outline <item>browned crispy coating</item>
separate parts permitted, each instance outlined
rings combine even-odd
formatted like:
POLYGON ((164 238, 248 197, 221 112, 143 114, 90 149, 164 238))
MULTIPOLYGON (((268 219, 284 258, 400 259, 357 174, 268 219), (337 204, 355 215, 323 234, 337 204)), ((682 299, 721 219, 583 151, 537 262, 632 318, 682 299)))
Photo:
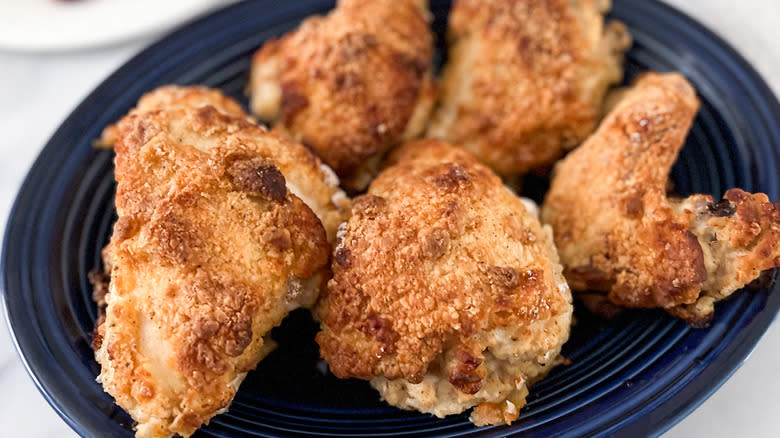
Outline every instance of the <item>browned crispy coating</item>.
POLYGON ((309 147, 340 176, 345 187, 363 190, 378 169, 382 155, 389 149, 404 140, 416 137, 422 132, 435 99, 432 78, 433 37, 428 27, 429 16, 423 0, 341 0, 335 9, 327 15, 308 18, 294 31, 279 39, 266 42, 254 56, 250 82, 252 111, 263 120, 275 123, 277 129, 309 147))
POLYGON ((291 182, 312 186, 309 196, 329 194, 332 187, 322 181, 318 161, 301 146, 292 144, 239 117, 227 116, 210 105, 197 108, 182 107, 132 112, 118 123, 115 147, 117 188, 116 203, 118 218, 106 253, 111 275, 104 318, 99 324, 95 339, 96 357, 102 368, 98 381, 137 422, 137 437, 188 436, 213 416, 227 409, 245 375, 273 348, 273 341, 263 338, 293 308, 312 305, 322 284, 327 278, 330 247, 322 223, 309 206, 290 189, 291 182))
POLYGON ((445 139, 464 146, 500 174, 521 174, 533 169, 548 167, 567 150, 579 144, 595 127, 601 115, 602 102, 609 86, 620 81, 623 73, 623 53, 630 45, 630 37, 623 23, 611 22, 605 26, 603 16, 610 7, 610 0, 456 0, 450 15, 448 34, 449 44, 449 59, 443 74, 440 101, 427 135, 445 139))
POLYGON ((713 301, 725 297, 780 262, 778 210, 763 194, 750 195, 736 188, 727 192, 724 200, 716 204, 710 196, 696 195, 684 200, 667 200, 665 188, 670 170, 684 141, 699 106, 693 87, 679 74, 648 73, 641 76, 606 117, 596 132, 556 166, 553 180, 542 209, 542 221, 552 226, 566 277, 573 290, 602 290, 613 304, 628 307, 660 307, 695 324, 711 315, 713 301), (723 206, 728 215, 717 210, 718 205, 723 206))
MULTIPOLYGON (((249 122, 253 122, 252 118, 245 113, 239 103, 223 94, 220 90, 199 86, 186 86, 166 85, 144 94, 129 114, 134 114, 178 108, 200 109, 203 114, 211 113, 205 107, 209 106, 221 113, 234 118, 214 117, 210 120, 200 120, 199 130, 209 135, 203 139, 194 139, 202 149, 213 147, 217 143, 220 136, 228 133, 237 135, 231 142, 264 140, 271 137, 262 128, 250 123, 243 123, 232 118, 244 119, 249 122)), ((287 187, 310 207, 322 222, 328 234, 329 240, 333 241, 337 227, 344 220, 349 209, 349 200, 339 188, 338 178, 328 166, 323 164, 311 151, 299 145, 278 137, 274 134, 274 141, 281 142, 285 145, 272 152, 273 146, 268 147, 268 153, 273 153, 276 163, 287 180, 287 187)), ((118 123, 107 127, 98 143, 109 146, 113 145, 118 134, 118 123)))
MULTIPOLYGON (((223 113, 228 115, 250 119, 238 102, 223 94, 220 90, 199 86, 188 86, 166 85, 144 94, 131 111, 142 112, 175 107, 186 107, 197 108, 210 105, 223 113)), ((95 146, 101 148, 111 148, 115 144, 118 134, 118 128, 116 124, 111 124, 104 129, 100 139, 95 142, 95 146)))
POLYGON ((490 170, 465 150, 436 140, 422 140, 408 143, 390 156, 391 165, 372 182, 367 194, 354 199, 352 216, 340 231, 332 263, 334 275, 318 307, 323 331, 316 336, 322 353, 335 376, 369 379, 391 405, 445 416, 477 406, 471 420, 478 424, 513 421, 524 403, 528 383, 542 377, 557 362, 561 346, 568 338, 571 315, 570 292, 563 278, 550 235, 490 170))

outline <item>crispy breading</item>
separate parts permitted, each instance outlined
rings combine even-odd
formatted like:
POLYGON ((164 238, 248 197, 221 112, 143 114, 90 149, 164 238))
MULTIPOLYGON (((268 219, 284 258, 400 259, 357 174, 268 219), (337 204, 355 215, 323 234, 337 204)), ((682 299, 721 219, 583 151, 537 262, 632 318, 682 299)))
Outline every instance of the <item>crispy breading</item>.
POLYGON ((277 40, 267 41, 254 55, 250 80, 251 106, 253 112, 263 120, 275 123, 275 128, 309 147, 342 178, 345 187, 357 190, 364 189, 378 170, 382 156, 391 148, 404 140, 417 137, 423 131, 435 99, 435 88, 432 81, 433 36, 428 26, 429 16, 425 1, 413 0, 341 0, 335 9, 326 16, 317 16, 306 19, 298 29, 277 40))
MULTIPOLYGON (((240 104, 217 89, 200 86, 188 86, 166 85, 144 94, 130 112, 142 112, 175 107, 184 107, 197 108, 210 105, 226 115, 251 119, 244 111, 240 104)), ((118 138, 118 128, 116 124, 105 127, 99 140, 94 141, 97 148, 112 148, 118 138)))
POLYGON ((757 277, 762 271, 778 265, 778 211, 763 194, 751 195, 737 189, 727 191, 725 200, 717 204, 707 195, 694 195, 685 200, 668 201, 665 189, 670 170, 683 144, 699 106, 693 87, 679 74, 646 73, 640 77, 606 117, 596 132, 556 166, 553 179, 542 208, 542 221, 552 226, 566 277, 572 289, 604 291, 612 303, 627 307, 662 307, 692 323, 700 323, 711 314, 713 301, 723 298, 757 277), (731 214, 712 213, 710 209, 722 204, 731 214))
MULTIPOLYGON (((245 113, 239 103, 223 94, 220 90, 197 86, 184 86, 166 85, 144 94, 129 114, 136 114, 159 110, 182 108, 200 109, 202 117, 193 119, 198 123, 198 128, 205 137, 201 139, 191 139, 198 142, 198 148, 206 149, 218 144, 222 135, 228 134, 237 136, 230 141, 236 143, 246 141, 268 145, 263 148, 267 154, 271 154, 286 180, 288 188, 314 211, 325 227, 330 241, 334 240, 337 226, 345 220, 349 209, 349 200, 339 186, 339 179, 332 170, 318 159, 311 151, 276 134, 268 135, 262 127, 255 126, 252 118, 245 113), (229 117, 210 116, 212 110, 205 107, 210 107, 229 117), (282 143, 283 147, 276 147, 276 142, 282 143)), ((113 145, 118 134, 117 124, 106 127, 100 142, 113 145)))
POLYGON ((322 180, 317 160, 301 146, 290 143, 241 118, 227 116, 210 105, 194 109, 185 107, 133 112, 118 122, 116 142, 117 215, 111 242, 106 251, 111 275, 104 318, 98 325, 95 339, 96 357, 102 368, 98 381, 137 422, 137 437, 189 436, 210 418, 227 409, 245 375, 273 348, 273 342, 265 337, 293 308, 312 306, 322 283, 328 278, 329 245, 324 227, 310 207, 291 188, 292 181, 312 191, 307 194, 329 200, 332 188, 322 180))
POLYGON ((440 102, 428 130, 429 136, 445 139, 465 147, 500 174, 523 174, 530 170, 548 167, 567 150, 579 144, 595 127, 601 115, 601 105, 608 87, 623 79, 623 54, 632 42, 624 24, 613 21, 605 26, 603 16, 610 7, 610 0, 456 0, 450 15, 448 34, 449 59, 443 73, 440 102))
POLYGON ((336 376, 369 379, 388 403, 406 409, 415 409, 441 416, 457 413, 476 406, 471 418, 477 425, 513 421, 524 404, 528 384, 544 376, 559 360, 560 347, 568 338, 572 311, 570 291, 563 278, 549 228, 543 228, 493 172, 464 149, 431 139, 407 143, 389 157, 391 165, 372 182, 367 194, 354 199, 352 216, 340 231, 332 263, 334 275, 318 306, 323 330, 316 336, 323 356, 336 376))

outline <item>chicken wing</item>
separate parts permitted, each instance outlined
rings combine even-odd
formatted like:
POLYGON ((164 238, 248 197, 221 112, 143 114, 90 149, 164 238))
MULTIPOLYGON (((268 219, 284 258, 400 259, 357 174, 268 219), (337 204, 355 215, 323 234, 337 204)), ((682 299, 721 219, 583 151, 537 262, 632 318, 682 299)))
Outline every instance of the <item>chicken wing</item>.
POLYGON ((606 117, 594 134, 556 166, 551 186, 542 208, 542 221, 552 226, 566 277, 572 289, 603 291, 611 303, 626 307, 661 307, 693 324, 704 324, 712 314, 714 301, 724 298, 757 277, 763 271, 780 265, 780 216, 777 203, 771 204, 765 194, 749 194, 737 188, 727 191, 723 200, 715 203, 709 195, 694 195, 686 199, 667 199, 665 188, 670 170, 684 141, 699 106, 693 87, 679 74, 647 73, 640 77, 606 117))
POLYGON ((275 123, 277 129, 309 147, 340 176, 345 187, 357 190, 365 188, 378 169, 383 153, 403 140, 416 137, 423 131, 435 99, 435 88, 432 81, 433 38, 428 26, 427 2, 422 0, 341 0, 331 14, 306 19, 298 29, 279 39, 266 42, 254 56, 250 82, 251 110, 263 120, 275 123))
POLYGON ((449 60, 444 70, 439 104, 428 130, 429 136, 445 139, 464 146, 500 174, 522 174, 534 169, 549 167, 567 150, 579 144, 594 128, 601 115, 601 105, 608 87, 622 80, 623 53, 630 45, 630 35, 621 23, 611 22, 604 26, 603 16, 610 7, 610 0, 456 0, 450 15, 448 34, 449 44, 449 60))
MULTIPOLYGON (((117 123, 115 139, 118 219, 106 255, 110 273, 105 313, 96 330, 94 345, 101 372, 97 380, 137 422, 136 437, 190 436, 197 428, 228 408, 244 376, 274 347, 267 335, 293 308, 312 306, 322 284, 327 278, 330 247, 324 226, 312 210, 328 203, 337 189, 327 182, 316 158, 301 146, 287 142, 241 117, 228 116, 210 105, 193 108, 186 105, 147 111, 134 111, 117 123), (296 195, 293 183, 305 189, 306 200, 296 195)), ((340 213, 335 207, 321 211, 325 223, 338 223, 340 213)))
POLYGON ((367 194, 354 199, 352 216, 340 231, 332 263, 334 275, 318 306, 323 330, 316 336, 323 356, 336 376, 369 379, 385 401, 394 406, 426 412, 441 417, 476 407, 470 419, 477 425, 513 422, 524 404, 529 385, 538 380, 560 361, 560 348, 568 338, 572 312, 570 292, 561 272, 549 228, 543 228, 492 171, 463 149, 435 140, 421 140, 407 144, 390 156, 391 165, 372 182, 367 194))

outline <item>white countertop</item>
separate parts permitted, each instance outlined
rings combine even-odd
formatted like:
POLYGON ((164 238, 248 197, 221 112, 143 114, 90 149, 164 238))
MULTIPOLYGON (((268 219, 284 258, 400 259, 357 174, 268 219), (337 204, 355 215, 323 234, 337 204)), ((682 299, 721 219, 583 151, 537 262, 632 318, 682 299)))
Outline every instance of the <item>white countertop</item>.
MULTIPOLYGON (((149 37, 130 43, 96 50, 56 54, 25 54, 0 51, 0 229, 4 229, 6 219, 19 186, 28 169, 49 137, 74 107, 110 73, 153 40, 149 37)), ((666 438, 699 437, 767 437, 780 435, 780 378, 777 365, 780 361, 780 324, 775 323, 743 366, 708 400, 692 414, 665 434, 666 438)), ((761 73, 776 92, 780 94, 780 53, 775 42, 780 39, 780 2, 773 0, 746 0, 739 5, 729 0, 668 0, 702 22, 735 46, 761 73)), ((3 395, 0 399, 0 436, 17 437, 68 437, 76 435, 46 403, 23 368, 13 347, 3 320, 0 330, 0 387, 3 395)))

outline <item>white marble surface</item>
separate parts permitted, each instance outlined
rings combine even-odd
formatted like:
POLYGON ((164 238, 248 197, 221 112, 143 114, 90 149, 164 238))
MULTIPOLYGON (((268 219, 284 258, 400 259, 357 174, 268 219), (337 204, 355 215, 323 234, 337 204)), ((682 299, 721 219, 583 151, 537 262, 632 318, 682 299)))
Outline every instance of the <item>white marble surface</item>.
MULTIPOLYGON (((101 80, 132 55, 152 41, 148 38, 121 45, 92 51, 61 54, 27 54, 0 52, 0 230, 4 225, 16 192, 27 170, 48 138, 67 115, 101 80)), ((776 367, 780 360, 780 324, 775 323, 769 330, 755 351, 740 369, 707 401, 692 414, 665 434, 669 438, 698 437, 777 437, 780 429, 780 381, 776 367)), ((734 45, 762 73, 776 92, 780 92, 780 54, 775 43, 780 37, 780 2, 773 0, 748 0, 738 3, 726 0, 668 0, 708 26, 734 45)), ((67 437, 75 435, 47 404, 25 372, 14 350, 7 331, 4 326, 0 331, 0 426, 0 436, 17 437, 67 437)))

